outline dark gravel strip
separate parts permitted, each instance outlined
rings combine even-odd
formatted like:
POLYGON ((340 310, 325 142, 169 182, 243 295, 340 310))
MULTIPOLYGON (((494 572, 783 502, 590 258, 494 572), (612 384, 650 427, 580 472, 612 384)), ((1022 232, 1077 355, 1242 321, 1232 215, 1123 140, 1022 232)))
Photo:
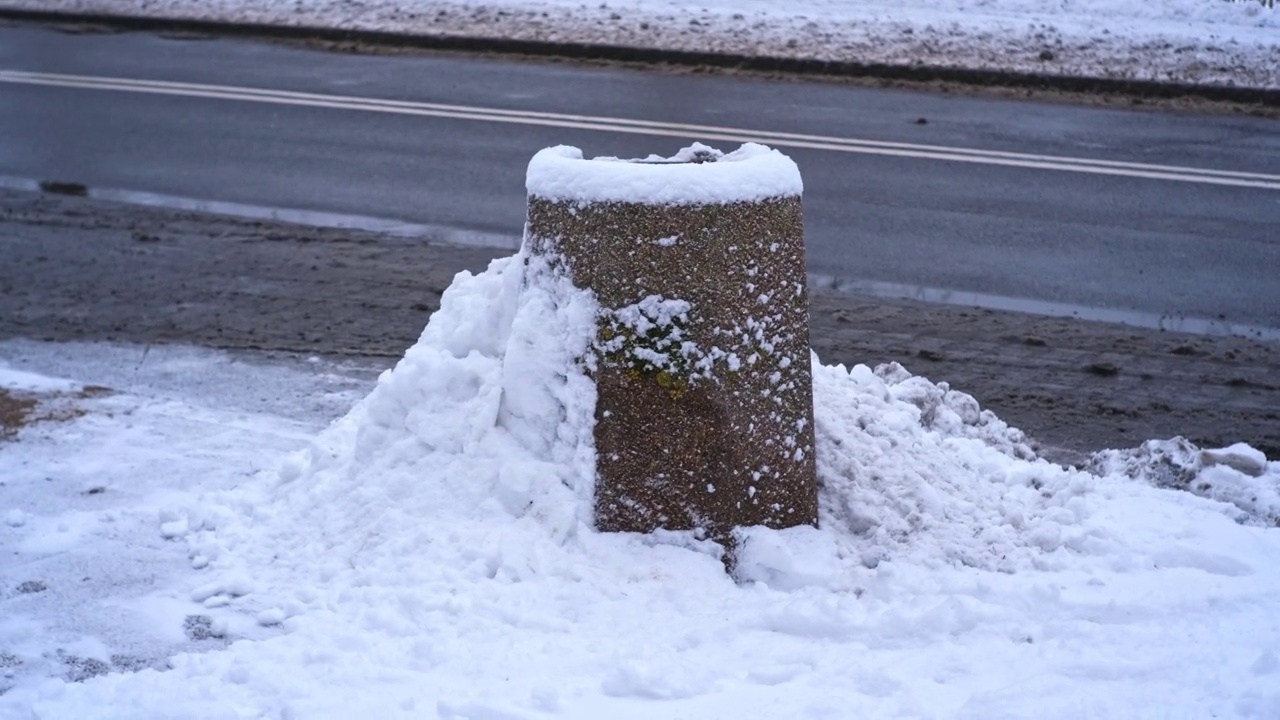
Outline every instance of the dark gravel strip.
MULTIPOLYGON (((190 344, 215 348, 380 358, 388 367, 414 342, 457 271, 480 271, 503 250, 454 247, 360 231, 308 227, 110 203, 74 196, 0 190, 0 338, 190 344)), ((1197 444, 1215 447, 1242 441, 1280 459, 1280 345, 1239 338, 1196 336, 1069 319, 818 292, 811 301, 811 343, 824 363, 874 364, 895 361, 935 381, 948 381, 1039 441, 1050 457, 1073 462, 1097 448, 1134 446, 1146 439, 1183 435, 1197 444)))

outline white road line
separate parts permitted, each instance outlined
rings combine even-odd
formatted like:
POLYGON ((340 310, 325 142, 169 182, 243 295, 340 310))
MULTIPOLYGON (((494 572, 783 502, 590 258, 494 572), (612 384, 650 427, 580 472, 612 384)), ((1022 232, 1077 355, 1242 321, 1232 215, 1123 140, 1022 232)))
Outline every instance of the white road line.
POLYGON ((0 82, 255 102, 565 128, 690 139, 742 142, 753 141, 788 147, 1073 172, 1253 188, 1280 190, 1280 175, 1020 153, 755 130, 727 127, 466 106, 191 83, 0 70, 0 82))
MULTIPOLYGON (((323 102, 338 101, 378 107, 406 108, 502 115, 513 117, 536 118, 577 122, 604 122, 612 124, 706 132, 745 134, 760 137, 894 149, 967 154, 989 157, 1059 162, 1155 171, 1280 181, 1279 175, 1079 158, 905 143, 878 141, 710 126, 529 111, 519 111, 407 101, 399 101, 276 90, 163 81, 137 80, 104 77, 0 71, 0 76, 10 75, 50 81, 73 80, 97 84, 126 85, 139 88, 158 87, 197 91, 213 90, 236 94, 247 94, 259 97, 284 97, 323 102)), ((125 89, 113 87, 105 89, 125 89)))

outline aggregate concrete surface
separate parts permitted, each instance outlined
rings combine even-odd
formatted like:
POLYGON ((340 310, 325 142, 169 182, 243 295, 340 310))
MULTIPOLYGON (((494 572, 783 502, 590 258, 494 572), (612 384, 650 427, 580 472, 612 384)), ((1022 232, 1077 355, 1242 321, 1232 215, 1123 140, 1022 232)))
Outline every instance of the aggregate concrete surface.
MULTIPOLYGON (((453 247, 360 231, 317 228, 110 203, 74 197, 0 189, 0 338, 188 344, 223 349, 358 357, 388 368, 417 338, 456 271, 478 271, 505 251, 487 248, 453 247)), ((1014 313, 818 292, 811 296, 811 343, 825 364, 900 362, 910 371, 970 393, 990 409, 1037 440, 1045 457, 1075 463, 1094 450, 1179 435, 1208 448, 1244 441, 1275 458, 1280 457, 1280 344, 1240 338, 1208 337, 1014 313)))

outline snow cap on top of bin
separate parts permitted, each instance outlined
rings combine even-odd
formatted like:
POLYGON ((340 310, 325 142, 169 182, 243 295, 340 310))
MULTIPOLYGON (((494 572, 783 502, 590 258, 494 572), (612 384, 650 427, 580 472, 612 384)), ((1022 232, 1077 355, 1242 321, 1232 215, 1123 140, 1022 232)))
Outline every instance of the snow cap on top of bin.
POLYGON ((528 166, 526 188, 530 196, 555 201, 581 202, 621 202, 660 205, 696 205, 741 202, 802 195, 803 185, 797 165, 783 153, 760 144, 747 143, 729 154, 695 142, 668 159, 654 155, 639 159, 600 157, 587 160, 578 148, 563 145, 544 149, 534 156, 528 166))

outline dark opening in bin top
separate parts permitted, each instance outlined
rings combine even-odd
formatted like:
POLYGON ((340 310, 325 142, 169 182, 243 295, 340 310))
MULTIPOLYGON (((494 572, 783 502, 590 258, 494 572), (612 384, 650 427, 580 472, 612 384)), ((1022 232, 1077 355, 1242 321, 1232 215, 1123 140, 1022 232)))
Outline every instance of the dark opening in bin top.
POLYGON ((678 155, 670 158, 661 158, 654 156, 642 159, 634 159, 629 162, 645 164, 698 164, 715 162, 724 154, 714 149, 696 145, 692 147, 683 149, 678 155), (686 154, 689 150, 693 151, 686 154))

